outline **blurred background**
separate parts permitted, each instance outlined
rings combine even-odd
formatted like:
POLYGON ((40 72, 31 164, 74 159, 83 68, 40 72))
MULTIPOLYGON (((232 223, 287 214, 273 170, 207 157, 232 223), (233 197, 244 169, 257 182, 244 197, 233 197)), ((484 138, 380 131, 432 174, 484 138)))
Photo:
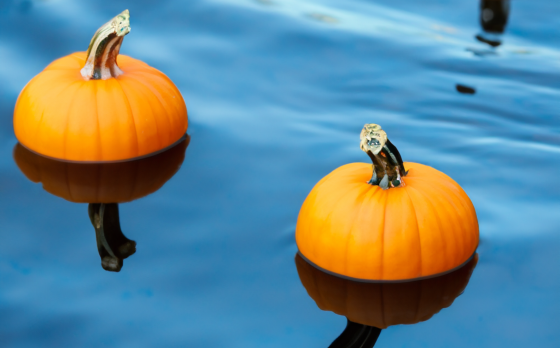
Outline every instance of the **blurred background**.
POLYGON ((359 133, 365 122, 381 124, 406 161, 425 163, 448 174, 464 188, 476 207, 481 233, 478 263, 463 294, 429 320, 413 325, 390 326, 382 332, 375 347, 560 347, 558 324, 560 281, 559 269, 560 185, 555 180, 560 174, 560 101, 560 2, 543 0, 390 0, 238 0, 140 1, 0 0, 0 338, 1 347, 328 347, 347 325, 344 316, 319 309, 300 280, 294 259, 297 251, 294 234, 299 208, 314 184, 340 164, 370 161, 359 148, 359 133), (87 203, 74 203, 31 181, 17 154, 11 119, 17 96, 27 82, 53 60, 79 50, 84 52, 97 28, 128 7, 133 31, 125 38, 120 52, 139 59, 167 74, 181 90, 189 113, 189 142, 178 172, 159 183, 162 188, 147 196, 118 206, 123 238, 136 241, 134 255, 122 254, 120 272, 107 272, 101 264, 103 237, 91 224, 87 203))

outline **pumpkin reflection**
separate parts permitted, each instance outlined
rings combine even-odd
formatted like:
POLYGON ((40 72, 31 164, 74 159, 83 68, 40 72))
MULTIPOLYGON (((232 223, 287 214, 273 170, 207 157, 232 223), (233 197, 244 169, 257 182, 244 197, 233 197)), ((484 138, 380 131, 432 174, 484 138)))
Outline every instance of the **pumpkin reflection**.
POLYGON ((38 155, 28 150, 19 143, 14 148, 13 157, 18 167, 27 178, 33 182, 42 184, 44 190, 54 195, 75 203, 88 203, 88 215, 96 233, 96 240, 102 266, 105 270, 119 272, 123 265, 123 260, 135 253, 136 249, 136 242, 127 238, 123 233, 120 226, 118 204, 138 199, 148 195, 158 190, 178 171, 184 160, 185 152, 190 140, 188 135, 182 141, 172 148, 157 155, 134 161, 114 163, 98 163, 92 164, 63 162, 38 155))
POLYGON ((465 289, 478 260, 477 254, 462 267, 454 271, 441 276, 415 281, 395 283, 374 283, 360 282, 342 278, 323 272, 310 264, 297 254, 295 260, 300 279, 307 292, 320 309, 344 316, 348 319, 348 326, 340 337, 330 347, 373 347, 381 330, 389 326, 401 324, 413 324, 428 320, 442 309, 450 306, 453 302, 465 289))

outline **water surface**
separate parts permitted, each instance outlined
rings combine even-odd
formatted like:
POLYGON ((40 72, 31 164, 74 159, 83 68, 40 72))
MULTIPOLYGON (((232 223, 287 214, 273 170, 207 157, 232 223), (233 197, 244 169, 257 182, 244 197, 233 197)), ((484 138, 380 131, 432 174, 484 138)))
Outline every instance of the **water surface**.
POLYGON ((4 0, 0 5, 0 214, 2 224, 0 250, 0 346, 13 347, 328 347, 347 325, 345 317, 319 309, 300 281, 294 258, 297 250, 294 234, 298 211, 308 192, 318 180, 343 163, 370 160, 359 148, 359 131, 366 122, 380 123, 406 160, 428 164, 450 175, 464 188, 476 207, 481 235, 478 263, 463 294, 429 320, 413 325, 390 326, 382 332, 375 347, 558 347, 560 338, 557 330, 560 286, 559 265, 560 186, 555 180, 560 174, 560 144, 558 114, 560 103, 560 3, 542 0, 513 0, 503 35, 482 30, 480 2, 455 0, 397 1, 270 0, 136 1, 4 0), (96 28, 126 8, 130 8, 132 31, 125 39, 120 52, 142 60, 166 73, 179 87, 188 107, 190 143, 180 170, 155 193, 118 206, 123 235, 136 242, 136 253, 125 260, 120 273, 103 270, 86 203, 73 203, 49 193, 25 176, 14 161, 13 106, 22 87, 52 60, 86 48, 96 28), (495 47, 476 39, 476 35, 501 43, 495 47), (470 87, 474 93, 460 93, 458 86, 470 87))

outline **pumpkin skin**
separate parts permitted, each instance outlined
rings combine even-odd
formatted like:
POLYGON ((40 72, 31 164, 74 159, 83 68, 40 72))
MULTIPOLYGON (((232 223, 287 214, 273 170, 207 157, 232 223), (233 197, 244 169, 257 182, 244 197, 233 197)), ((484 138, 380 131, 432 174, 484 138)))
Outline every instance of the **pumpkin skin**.
POLYGON ((180 92, 169 78, 159 71, 138 60, 120 54, 117 59, 122 75, 104 80, 85 80, 79 72, 86 62, 86 52, 80 52, 55 60, 25 86, 18 98, 14 113, 14 131, 19 142, 29 149, 43 155, 61 160, 98 162, 119 161, 145 156, 169 147, 178 141, 185 133, 188 127, 187 110, 180 92))
POLYGON ((454 271, 438 277, 408 282, 394 283, 375 283, 359 282, 330 275, 316 268, 307 262, 298 254, 295 260, 299 277, 308 294, 321 310, 328 311, 347 317, 350 321, 360 324, 384 329, 389 326, 401 324, 413 324, 428 320, 442 309, 450 306, 458 296, 462 294, 468 284, 472 273, 478 261, 478 255, 474 255, 464 266, 454 271))
POLYGON ((461 266, 475 253, 479 240, 478 222, 474 208, 469 198, 459 185, 448 176, 426 165, 404 162, 408 175, 404 178, 405 186, 385 190, 367 183, 372 174, 372 165, 364 163, 347 164, 333 171, 316 184, 304 202, 299 214, 296 229, 296 240, 299 250, 306 259, 321 269, 347 277, 367 281, 399 281, 417 279, 441 274, 461 266))
POLYGON ((13 153, 14 160, 24 175, 31 181, 37 183, 41 182, 45 191, 74 203, 125 203, 146 196, 160 189, 181 167, 190 138, 186 137, 180 143, 168 150, 153 156, 139 160, 116 163, 103 163, 93 164, 64 162, 51 159, 38 155, 28 150, 18 143, 15 147, 13 153))

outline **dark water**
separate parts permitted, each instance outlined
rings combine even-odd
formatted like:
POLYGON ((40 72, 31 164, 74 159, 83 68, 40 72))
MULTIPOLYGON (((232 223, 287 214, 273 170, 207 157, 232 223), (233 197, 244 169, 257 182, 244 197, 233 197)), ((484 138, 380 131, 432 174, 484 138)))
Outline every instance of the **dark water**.
POLYGON ((319 179, 341 164, 369 160, 358 146, 360 129, 367 121, 381 124, 406 160, 428 164, 452 176, 471 197, 479 217, 481 238, 478 263, 463 294, 429 320, 413 325, 394 325, 382 331, 375 347, 558 347, 560 215, 559 155, 560 65, 560 1, 513 0, 506 23, 481 23, 480 3, 474 0, 376 1, 291 0, 139 1, 1 0, 0 5, 0 213, 0 347, 328 347, 346 327, 345 317, 320 310, 301 283, 294 259, 297 250, 294 235, 298 211, 308 192, 319 179), (103 270, 87 203, 76 204, 48 193, 21 172, 14 159, 13 108, 18 94, 28 80, 56 58, 85 49, 96 28, 126 8, 130 8, 132 29, 120 50, 165 72, 180 88, 188 107, 190 143, 180 170, 155 193, 119 206, 120 225, 125 237, 136 242, 136 253, 124 260, 120 273, 103 270))

